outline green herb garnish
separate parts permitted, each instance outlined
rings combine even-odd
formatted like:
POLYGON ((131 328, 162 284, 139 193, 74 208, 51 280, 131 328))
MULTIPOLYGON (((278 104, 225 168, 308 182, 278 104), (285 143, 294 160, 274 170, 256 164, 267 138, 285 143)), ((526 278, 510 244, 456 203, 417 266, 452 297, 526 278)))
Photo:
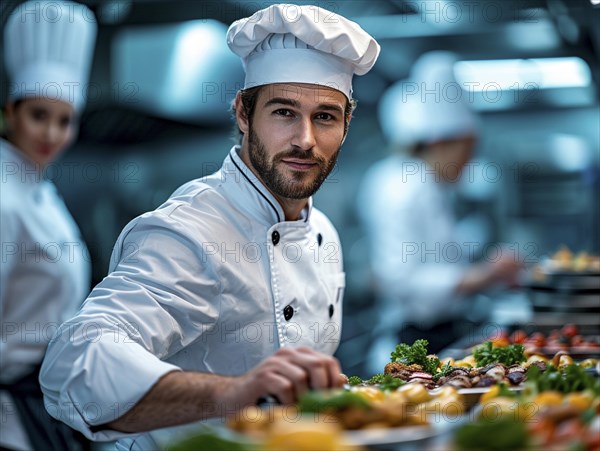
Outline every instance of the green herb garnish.
POLYGON ((525 423, 518 421, 513 418, 502 418, 493 420, 481 418, 474 422, 466 424, 457 430, 454 439, 456 449, 465 450, 475 450, 502 451, 514 449, 526 449, 529 443, 529 437, 525 423))
POLYGON ((550 390, 557 391, 563 393, 568 393, 587 390, 591 390, 596 396, 600 395, 600 379, 589 373, 584 369, 577 365, 569 365, 559 368, 549 365, 543 373, 538 366, 533 365, 528 368, 527 375, 528 384, 534 384, 538 392, 550 390))
POLYGON ((193 451, 201 449, 208 449, 216 451, 259 451, 259 447, 252 443, 247 443, 243 441, 221 437, 215 432, 203 431, 204 432, 199 432, 183 439, 175 444, 171 445, 166 448, 167 451, 193 451))
POLYGON ((524 354, 524 346, 519 344, 514 344, 503 347, 493 347, 493 342, 489 341, 475 348, 473 354, 475 358, 477 366, 482 367, 494 363, 500 363, 509 366, 523 362, 527 359, 524 354))
POLYGON ((437 381, 442 377, 446 376, 456 369, 457 368, 452 366, 448 363, 446 363, 439 371, 433 375, 433 381, 437 381))
POLYGON ((323 412, 331 410, 337 411, 352 407, 356 407, 364 409, 371 409, 368 401, 359 395, 350 391, 309 391, 302 395, 298 403, 298 407, 301 412, 309 413, 316 412, 323 412))
POLYGON ((391 362, 399 362, 407 365, 416 364, 421 366, 425 372, 432 374, 436 372, 439 365, 439 359, 436 357, 428 357, 428 350, 427 352, 428 341, 423 339, 416 340, 412 345, 410 345, 403 343, 397 345, 395 350, 391 354, 391 362))
POLYGON ((377 374, 368 379, 365 383, 369 385, 377 385, 380 389, 385 391, 388 390, 392 391, 405 384, 406 383, 402 379, 396 378, 389 374, 377 374))
POLYGON ((348 379, 348 385, 353 386, 361 384, 363 381, 361 380, 363 379, 358 376, 350 376, 348 379))
POLYGON ((383 382, 386 375, 385 375, 381 373, 380 374, 376 374, 372 376, 369 380, 366 381, 367 384, 372 385, 379 384, 383 382))

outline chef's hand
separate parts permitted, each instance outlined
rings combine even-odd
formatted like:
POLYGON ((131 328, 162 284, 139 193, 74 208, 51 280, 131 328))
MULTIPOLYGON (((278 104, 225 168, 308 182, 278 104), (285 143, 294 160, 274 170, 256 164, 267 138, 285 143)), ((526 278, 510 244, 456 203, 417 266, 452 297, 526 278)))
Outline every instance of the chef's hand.
POLYGON ((502 255, 501 257, 489 264, 490 276, 492 283, 500 283, 512 287, 517 286, 519 281, 519 275, 524 266, 523 263, 517 260, 513 256, 507 255, 502 255))
POLYGON ((274 397, 283 404, 294 404, 304 392, 310 389, 323 389, 341 387, 345 382, 337 359, 305 347, 300 348, 282 348, 262 362, 256 367, 244 375, 231 381, 232 385, 227 392, 228 401, 239 407, 250 404, 254 404, 258 399, 270 396, 274 397))
POLYGON ((503 285, 511 287, 516 287, 519 283, 519 274, 524 265, 509 252, 503 252, 499 257, 493 260, 476 264, 470 267, 457 287, 458 294, 469 295, 476 293, 496 285, 503 285))

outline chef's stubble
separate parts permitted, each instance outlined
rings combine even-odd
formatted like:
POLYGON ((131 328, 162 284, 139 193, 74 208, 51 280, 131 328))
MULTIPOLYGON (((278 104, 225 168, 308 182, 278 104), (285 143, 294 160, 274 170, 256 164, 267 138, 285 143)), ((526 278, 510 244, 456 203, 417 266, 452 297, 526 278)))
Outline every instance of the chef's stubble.
POLYGON ((341 145, 329 160, 315 156, 312 151, 292 150, 278 153, 269 161, 265 147, 250 123, 248 134, 249 160, 266 186, 274 193, 284 198, 293 199, 305 199, 313 195, 320 187, 334 167, 341 148, 341 145), (306 158, 317 163, 319 170, 315 178, 312 173, 300 172, 292 172, 291 177, 278 169, 278 165, 285 157, 306 158), (309 180, 312 176, 315 179, 309 180))

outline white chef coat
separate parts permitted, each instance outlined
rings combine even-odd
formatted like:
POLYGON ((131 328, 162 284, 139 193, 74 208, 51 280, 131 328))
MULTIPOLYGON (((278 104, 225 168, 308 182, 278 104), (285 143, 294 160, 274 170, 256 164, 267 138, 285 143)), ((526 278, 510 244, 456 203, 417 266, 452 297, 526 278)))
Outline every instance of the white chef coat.
MULTIPOLYGON (((125 413, 166 373, 179 369, 230 375, 242 375, 282 346, 307 346, 332 355, 338 346, 341 330, 342 299, 345 283, 339 237, 331 222, 309 202, 301 220, 284 222, 284 212, 276 200, 243 163, 234 146, 218 172, 208 177, 189 182, 176 191, 162 206, 133 220, 125 227, 114 248, 109 274, 92 292, 79 313, 61 327, 49 348, 42 369, 41 380, 48 411, 94 440, 111 440, 129 435, 109 430, 91 432, 90 426, 110 422, 125 413)), ((126 450, 135 442, 142 443, 145 438, 130 436, 120 442, 126 450)))
MULTIPOLYGON (((2 339, 0 343, 0 382, 9 384, 30 373, 42 360, 47 345, 61 323, 73 315, 89 291, 90 283, 90 264, 89 255, 74 221, 52 183, 43 179, 43 175, 26 156, 5 140, 0 139, 1 182, 0 199, 0 229, 2 262, 0 268, 0 309, 2 321, 2 339)), ((8 393, 1 391, 3 411, 0 445, 20 449, 30 449, 29 444, 14 408, 6 408, 13 404, 8 393)))
POLYGON ((464 299, 458 298, 454 291, 464 274, 468 258, 464 251, 463 244, 457 238, 448 185, 439 179, 432 168, 422 160, 393 155, 378 162, 368 170, 359 190, 358 209, 369 237, 371 266, 380 301, 381 329, 399 330, 403 321, 414 321, 425 327, 431 326, 443 320, 452 319, 463 307, 464 299))

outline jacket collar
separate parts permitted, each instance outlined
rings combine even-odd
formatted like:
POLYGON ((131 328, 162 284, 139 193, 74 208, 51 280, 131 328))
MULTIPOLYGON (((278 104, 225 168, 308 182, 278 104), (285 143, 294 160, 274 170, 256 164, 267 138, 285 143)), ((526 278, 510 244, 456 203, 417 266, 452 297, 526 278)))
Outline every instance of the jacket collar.
MULTIPOLYGON (((279 203, 264 185, 246 165, 242 160, 239 154, 240 150, 240 146, 234 146, 230 151, 223 164, 221 171, 221 177, 228 192, 232 194, 231 200, 250 215, 267 222, 270 225, 286 221, 283 209, 279 203)), ((312 197, 309 198, 307 207, 301 212, 301 220, 288 222, 304 223, 309 221, 312 208, 312 197)))
POLYGON ((25 186, 29 186, 33 188, 41 186, 42 182, 46 182, 40 169, 39 165, 31 160, 21 151, 4 138, 0 138, 0 158, 2 162, 2 176, 3 182, 11 178, 16 182, 25 186))

